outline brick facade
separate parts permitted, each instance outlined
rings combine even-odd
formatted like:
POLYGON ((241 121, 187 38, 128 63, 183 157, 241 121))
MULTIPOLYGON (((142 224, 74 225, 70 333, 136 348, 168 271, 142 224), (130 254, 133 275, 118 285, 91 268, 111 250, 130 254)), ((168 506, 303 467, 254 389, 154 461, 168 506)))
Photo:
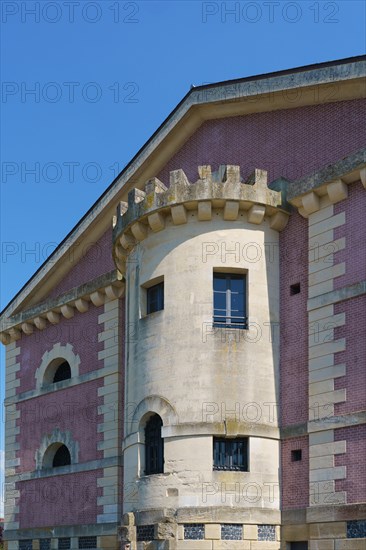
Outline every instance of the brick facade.
MULTIPOLYGON (((129 324, 128 312, 134 308, 140 316, 142 303, 131 305, 132 285, 138 285, 139 262, 125 286, 117 272, 133 246, 163 227, 187 224, 187 212, 205 227, 212 217, 207 201, 190 200, 189 207, 175 206, 164 219, 162 203, 152 225, 146 215, 142 224, 138 221, 128 235, 117 236, 103 225, 98 239, 81 238, 82 256, 75 263, 71 246, 65 273, 36 304, 18 307, 10 321, 21 311, 26 316, 3 334, 7 349, 6 439, 7 483, 6 523, 9 550, 19 550, 19 540, 51 539, 55 549, 58 539, 70 537, 74 549, 83 536, 96 537, 98 548, 119 549, 118 536, 132 541, 131 550, 141 550, 148 540, 168 540, 165 550, 227 550, 288 549, 287 543, 309 541, 309 550, 361 550, 364 540, 352 547, 347 540, 362 532, 366 497, 366 434, 364 418, 366 395, 366 342, 365 297, 362 285, 366 278, 365 244, 366 240, 364 163, 344 167, 342 175, 327 174, 326 169, 353 155, 365 144, 366 101, 356 97, 327 103, 293 106, 283 99, 279 110, 269 105, 258 112, 205 120, 156 172, 159 179, 168 186, 170 170, 184 169, 188 182, 196 182, 198 166, 211 165, 213 172, 223 164, 239 166, 243 184, 255 167, 268 171, 269 184, 280 178, 288 179, 281 197, 280 225, 274 215, 278 206, 257 204, 240 209, 252 232, 279 232, 278 240, 266 260, 278 263, 279 281, 272 295, 278 295, 280 321, 272 327, 274 365, 280 367, 274 379, 279 425, 216 421, 212 430, 217 435, 249 437, 249 449, 259 461, 246 472, 235 472, 243 485, 252 472, 262 477, 260 487, 265 486, 266 462, 259 449, 273 449, 273 461, 280 480, 278 508, 273 499, 245 509, 227 510, 222 502, 214 508, 198 508, 198 492, 186 498, 186 505, 171 514, 173 498, 182 498, 165 471, 153 492, 141 464, 144 454, 123 454, 134 445, 144 449, 144 430, 140 427, 124 438, 126 430, 139 411, 144 419, 160 406, 171 424, 164 425, 166 442, 183 442, 187 429, 197 443, 197 452, 214 436, 203 423, 181 422, 174 409, 176 403, 157 392, 140 402, 128 403, 127 387, 143 359, 140 346, 141 324, 129 324), (71 361, 71 379, 45 384, 45 373, 53 358, 71 361), (45 453, 54 443, 70 445, 71 464, 46 468, 45 453), (145 495, 144 509, 124 512, 125 503, 136 494, 145 495), (125 484, 125 474, 135 466, 139 462, 138 484, 125 484), (131 339, 137 342, 137 364, 129 364, 128 345, 131 339), (80 285, 91 286, 104 275, 106 283, 86 292, 80 285), (163 513, 156 504, 159 498, 166 499, 163 513), (298 193, 290 197, 293 182, 298 193), (71 295, 61 304, 65 292, 71 295)), ((220 214, 222 198, 214 203, 215 216, 230 224, 240 212, 232 196, 220 214)), ((184 472, 183 491, 198 481, 202 485, 211 471, 210 454, 208 468, 199 473, 199 458, 193 472, 184 472)), ((121 203, 122 194, 112 198, 121 215, 146 197, 139 188, 121 203)), ((209 393, 211 380, 201 379, 199 364, 190 382, 209 393)), ((221 485, 237 486, 233 472, 216 472, 221 485)), ((188 446, 181 457, 166 456, 170 468, 179 468, 190 453, 188 446)), ((230 352, 240 358, 236 342, 229 339, 224 363, 230 366, 230 352)), ((233 375, 229 369, 216 385, 232 383, 241 372, 238 368, 233 375)), ((151 358, 164 338, 156 334, 151 337, 151 358)), ((255 365, 254 345, 240 366, 255 365)), ((152 366, 144 380, 153 386, 155 372, 152 366)), ((196 313, 205 304, 197 303, 191 293, 196 313)), ((270 487, 279 485, 273 475, 270 487)), ((172 378, 172 387, 180 381, 172 378)))

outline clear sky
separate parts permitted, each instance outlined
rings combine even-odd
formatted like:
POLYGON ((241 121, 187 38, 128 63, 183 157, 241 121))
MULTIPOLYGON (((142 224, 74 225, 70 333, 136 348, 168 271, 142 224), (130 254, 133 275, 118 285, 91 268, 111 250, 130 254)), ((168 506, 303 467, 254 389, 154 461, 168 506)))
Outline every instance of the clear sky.
MULTIPOLYGON (((0 4, 2 25, 1 242, 1 308, 5 306, 92 204, 186 93, 190 86, 236 78, 353 56, 365 53, 365 4, 363 0, 313 1, 162 1, 74 0, 4 1, 0 4)), ((2 364, 1 386, 3 391, 4 364, 2 364)))

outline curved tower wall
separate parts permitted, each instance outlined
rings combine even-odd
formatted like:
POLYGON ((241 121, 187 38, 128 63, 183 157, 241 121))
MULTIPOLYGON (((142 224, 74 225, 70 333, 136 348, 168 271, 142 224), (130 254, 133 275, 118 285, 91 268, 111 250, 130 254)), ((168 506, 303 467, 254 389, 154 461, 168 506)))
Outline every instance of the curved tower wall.
MULTIPOLYGON (((279 274, 278 231, 286 222, 287 214, 271 205, 257 205, 233 194, 233 190, 254 193, 261 182, 248 185, 233 181, 232 189, 211 185, 211 200, 202 208, 197 197, 199 182, 194 187, 183 180, 184 189, 179 197, 179 186, 166 190, 155 179, 153 200, 148 185, 146 195, 136 190, 129 196, 129 205, 122 203, 115 231, 116 264, 126 273, 126 343, 124 485, 129 489, 124 504, 124 513, 134 512, 136 524, 154 523, 164 517, 167 509, 173 510, 176 523, 197 522, 201 513, 205 523, 262 523, 279 524, 279 436, 277 406, 279 399, 279 274), (248 329, 213 328, 213 275, 214 271, 246 274, 246 289, 248 329), (213 440, 214 436, 223 438, 248 437, 248 472, 213 470, 213 440), (162 434, 164 441, 164 473, 145 476, 144 425, 152 413, 159 414, 163 422, 162 434), (146 315, 146 287, 164 281, 164 310, 146 315), (160 227, 155 224, 157 203, 160 227)), ((268 202, 280 199, 280 194, 266 187, 268 202)))

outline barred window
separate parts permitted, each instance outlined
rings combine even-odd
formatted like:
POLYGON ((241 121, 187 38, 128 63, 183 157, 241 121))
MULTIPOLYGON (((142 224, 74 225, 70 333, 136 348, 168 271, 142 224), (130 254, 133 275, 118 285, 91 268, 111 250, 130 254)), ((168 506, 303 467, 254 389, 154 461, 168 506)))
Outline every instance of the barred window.
POLYGON ((258 525, 258 541, 275 541, 275 526, 273 525, 258 525))
POLYGON ((51 539, 41 539, 40 538, 39 543, 40 550, 51 550, 51 539))
POLYGON ((243 538, 243 525, 239 524, 222 524, 221 527, 221 539, 224 540, 242 540, 243 538))
POLYGON ((147 289, 147 315, 164 309, 164 281, 157 284, 148 288, 147 289))
POLYGON ((214 438, 213 447, 213 470, 220 470, 248 471, 248 438, 237 438, 233 439, 225 438, 214 438))
POLYGON ((246 304, 246 276, 242 274, 238 274, 218 273, 214 272, 213 277, 213 304, 214 308, 213 319, 213 325, 216 327, 243 329, 247 329, 246 304))
POLYGON ((199 540, 204 539, 204 524, 185 524, 184 527, 184 539, 193 540, 199 540))
POLYGON ((59 538, 58 541, 58 550, 70 550, 71 548, 71 539, 69 538, 59 538))
POLYGON ((97 549, 97 537, 95 536, 86 536, 82 537, 79 537, 78 542, 78 548, 81 549, 93 549, 93 550, 97 549))
POLYGON ((148 421, 145 428, 145 458, 146 456, 145 474, 148 475, 163 473, 164 469, 164 443, 161 434, 162 424, 163 426, 162 420, 159 415, 154 414, 148 421))
POLYGON ((19 543, 19 550, 33 550, 33 545, 32 540, 20 540, 19 543))
POLYGON ((154 526, 153 524, 151 525, 143 525, 137 526, 136 530, 137 532, 137 541, 150 541, 154 540, 154 526))

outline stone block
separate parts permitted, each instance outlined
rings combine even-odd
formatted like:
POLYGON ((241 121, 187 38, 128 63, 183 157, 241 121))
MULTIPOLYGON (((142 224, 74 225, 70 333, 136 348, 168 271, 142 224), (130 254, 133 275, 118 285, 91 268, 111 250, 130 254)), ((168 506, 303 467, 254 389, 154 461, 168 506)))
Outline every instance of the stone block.
POLYGON ((224 209, 224 220, 236 220, 238 216, 239 210, 239 203, 236 201, 226 201, 224 209))
POLYGON ((301 541, 308 540, 309 525, 286 525, 282 527, 282 538, 286 541, 301 541))
POLYGON ((323 539, 321 540, 310 540, 309 543, 309 550, 333 550, 335 549, 334 544, 334 540, 327 540, 323 539))
POLYGON ((220 540, 214 540, 213 543, 213 550, 249 550, 251 549, 251 545, 250 541, 244 541, 246 540, 240 541, 231 540, 226 541, 220 540))
POLYGON ((207 221, 211 220, 212 216, 212 205, 210 201, 204 201, 198 203, 198 220, 201 221, 207 221))
POLYGON ((171 207, 171 214, 174 225, 179 225, 187 223, 187 213, 185 208, 184 205, 179 205, 171 207))
POLYGON ((309 530, 310 538, 319 539, 346 538, 346 522, 333 522, 331 523, 326 523, 310 524, 309 530))
POLYGON ((334 550, 365 550, 366 546, 366 539, 345 539, 343 540, 335 540, 335 545, 334 550))
POLYGON ((333 204, 341 201, 347 198, 348 196, 348 186, 340 179, 335 181, 328 184, 327 187, 327 193, 330 200, 333 204))
POLYGON ((257 525, 244 525, 244 540, 257 540, 258 538, 258 530, 257 525))
POLYGON ((219 524, 206 524, 205 527, 205 539, 213 539, 220 540, 221 538, 221 525, 219 524))

